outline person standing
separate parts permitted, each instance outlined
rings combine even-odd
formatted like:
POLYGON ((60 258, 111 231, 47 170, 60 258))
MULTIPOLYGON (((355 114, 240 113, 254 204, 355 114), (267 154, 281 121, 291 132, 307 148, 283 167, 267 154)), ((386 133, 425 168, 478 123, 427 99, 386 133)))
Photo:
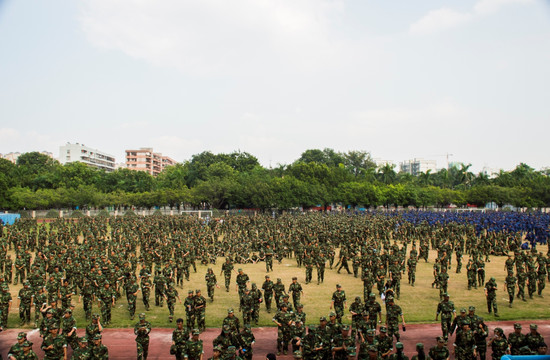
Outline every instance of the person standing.
POLYGON ((139 315, 139 321, 134 327, 134 334, 136 335, 137 355, 137 360, 146 360, 148 356, 149 339, 149 335, 151 331, 151 324, 147 321, 145 319, 146 316, 144 312, 139 315))
POLYGON ((267 312, 270 313, 271 311, 271 306, 273 297, 274 285, 273 281, 271 280, 269 275, 265 275, 265 280, 262 286, 262 288, 264 292, 263 296, 264 298, 267 312))
POLYGON ((224 275, 225 282, 226 292, 229 292, 229 288, 231 279, 231 274, 234 269, 234 267, 229 257, 226 257, 226 261, 222 264, 221 272, 220 275, 224 275))
POLYGON ((205 279, 207 287, 207 294, 209 298, 210 298, 213 303, 214 300, 214 293, 215 287, 219 287, 217 283, 216 275, 214 273, 212 268, 208 268, 207 272, 205 276, 205 279))
POLYGON ((330 309, 334 309, 336 313, 336 317, 339 323, 341 323, 344 312, 344 309, 346 305, 346 297, 345 292, 340 284, 336 285, 337 290, 333 293, 331 302, 330 309))
POLYGON ((296 308, 298 303, 300 303, 301 295, 303 295, 303 291, 302 287, 297 281, 297 277, 293 277, 292 279, 292 283, 289 285, 288 294, 291 294, 292 296, 294 308, 296 308))
POLYGON ((497 288, 496 279, 492 276, 489 281, 485 284, 485 293, 487 301, 488 312, 491 313, 492 309, 495 317, 499 317, 498 312, 496 297, 497 288))

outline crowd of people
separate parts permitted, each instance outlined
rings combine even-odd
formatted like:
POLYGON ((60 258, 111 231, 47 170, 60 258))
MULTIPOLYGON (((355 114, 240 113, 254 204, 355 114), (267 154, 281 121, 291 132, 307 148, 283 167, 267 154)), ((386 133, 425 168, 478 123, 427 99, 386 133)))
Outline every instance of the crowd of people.
MULTIPOLYGON (((216 288, 220 288, 213 267, 223 257, 220 275, 224 277, 225 290, 229 291, 234 273, 242 320, 230 309, 213 344, 214 359, 252 358, 254 341, 253 326, 258 324, 260 306, 273 313, 273 323, 278 327, 277 350, 283 355, 290 351, 296 358, 315 359, 403 359, 400 329, 406 331, 405 316, 397 302, 401 295, 401 280, 406 271, 409 284, 414 287, 417 262, 428 261, 429 250, 435 252, 433 287, 439 288, 440 298, 436 318, 441 317, 442 336, 427 355, 433 359, 449 358, 448 337, 456 332, 454 345, 457 358, 469 359, 477 352, 481 357, 483 345, 514 354, 542 351, 544 343, 535 326, 525 337, 506 336, 497 328, 490 341, 487 327, 472 307, 457 314, 447 292, 450 266, 454 256, 456 272, 462 272, 462 255, 468 255, 467 271, 468 287, 485 287, 488 311, 498 317, 495 293, 498 287, 493 277, 486 281, 484 267, 490 256, 508 256, 505 266, 510 307, 516 297, 526 301, 536 295, 542 296, 546 280, 550 280, 550 257, 536 250, 536 243, 547 243, 549 219, 546 214, 473 214, 463 215, 423 212, 354 214, 311 214, 272 216, 232 216, 210 221, 187 216, 163 216, 116 218, 82 218, 77 221, 60 219, 47 225, 24 219, 0 230, 0 329, 5 329, 13 303, 10 285, 23 284, 17 295, 20 325, 38 328, 43 340, 41 347, 47 359, 64 359, 69 345, 74 359, 108 359, 108 349, 101 343, 102 328, 111 323, 111 310, 125 295, 130 319, 134 319, 138 300, 149 310, 154 295, 154 307, 166 303, 172 323, 177 301, 184 304, 186 319, 177 318, 170 352, 178 359, 202 359, 203 348, 200 334, 205 328, 206 299, 198 288, 182 300, 177 291, 199 262, 210 267, 204 277, 208 298, 213 301, 216 288), (352 274, 362 280, 364 291, 348 306, 344 289, 338 284, 331 298, 332 312, 315 323, 307 324, 301 301, 303 290, 295 277, 287 290, 280 279, 272 281, 273 264, 287 258, 294 259, 298 267, 304 268, 306 283, 312 282, 315 269, 317 283, 324 282, 325 267, 352 274), (261 287, 251 283, 239 264, 264 261, 267 275, 261 287), (83 338, 77 337, 73 299, 76 295, 81 299, 85 317, 90 323, 83 338), (347 310, 352 316, 351 324, 343 324, 342 317, 347 310), (93 311, 95 300, 99 305, 100 314, 93 311), (522 250, 525 240, 531 243, 528 250, 522 250)), ((139 359, 146 359, 151 325, 142 312, 134 328, 139 359)), ((13 359, 32 359, 32 343, 21 333, 9 356, 13 359)), ((417 344, 419 360, 424 358, 423 345, 417 344)))

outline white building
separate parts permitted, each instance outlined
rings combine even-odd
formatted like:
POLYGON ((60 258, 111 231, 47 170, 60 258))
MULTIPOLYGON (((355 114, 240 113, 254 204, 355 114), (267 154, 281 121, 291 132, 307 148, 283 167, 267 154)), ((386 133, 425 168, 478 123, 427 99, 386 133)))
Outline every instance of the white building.
POLYGON ((404 161, 400 163, 400 171, 408 173, 414 176, 416 176, 421 173, 425 173, 430 169, 434 174, 437 170, 436 161, 434 160, 426 160, 419 158, 415 158, 415 159, 404 161))
POLYGON ((67 143, 66 145, 60 146, 59 159, 60 163, 64 164, 72 162, 81 162, 91 167, 104 170, 107 172, 111 172, 115 170, 115 157, 111 155, 95 149, 87 147, 83 144, 75 143, 76 144, 67 143))

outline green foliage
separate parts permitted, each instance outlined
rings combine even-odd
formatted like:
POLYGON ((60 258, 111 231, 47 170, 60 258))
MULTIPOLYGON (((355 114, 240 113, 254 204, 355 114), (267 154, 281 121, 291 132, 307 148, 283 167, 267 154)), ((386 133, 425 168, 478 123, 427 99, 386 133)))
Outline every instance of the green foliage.
POLYGON ((104 209, 100 211, 96 214, 96 217, 101 218, 109 218, 110 216, 109 212, 106 210, 104 209))
POLYGON ((81 218, 85 217, 84 213, 83 212, 79 210, 76 210, 71 213, 70 218, 81 218))
POLYGON ((137 217, 137 214, 132 210, 131 209, 127 210, 124 214, 124 217, 137 217))
POLYGON ((54 218, 59 218, 59 211, 55 210, 51 209, 53 210, 49 210, 44 217, 49 219, 54 218))
POLYGON ((227 154, 217 154, 207 151, 192 156, 190 161, 167 168, 156 178, 144 172, 121 169, 109 173, 91 168, 81 163, 60 164, 49 157, 36 152, 21 155, 16 164, 0 158, 0 208, 17 211, 22 209, 83 208, 89 209, 111 207, 118 208, 133 207, 150 209, 156 206, 205 206, 222 209, 235 208, 277 209, 284 210, 305 206, 328 205, 333 202, 352 206, 411 206, 420 208, 473 204, 482 207, 490 201, 502 206, 508 204, 518 207, 536 208, 550 206, 550 176, 521 163, 513 171, 502 171, 493 179, 482 173, 475 175, 470 171, 470 164, 456 164, 433 173, 429 171, 415 176, 402 172, 397 173, 394 165, 386 164, 377 169, 368 151, 337 152, 330 148, 305 150, 298 160, 289 165, 279 165, 272 169, 264 169, 253 155, 238 151, 227 154))

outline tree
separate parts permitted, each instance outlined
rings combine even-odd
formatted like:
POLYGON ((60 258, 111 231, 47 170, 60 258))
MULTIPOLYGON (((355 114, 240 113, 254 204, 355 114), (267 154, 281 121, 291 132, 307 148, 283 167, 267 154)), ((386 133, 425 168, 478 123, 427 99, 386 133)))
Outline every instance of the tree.
POLYGON ((343 155, 344 159, 344 164, 347 170, 356 178, 361 177, 365 178, 368 173, 371 168, 372 170, 376 169, 376 163, 372 159, 370 153, 365 151, 349 151, 343 155))
POLYGON ((378 180, 384 184, 388 185, 394 183, 397 177, 397 175, 395 171, 394 172, 395 165, 393 164, 386 163, 386 164, 380 167, 378 171, 378 180))

